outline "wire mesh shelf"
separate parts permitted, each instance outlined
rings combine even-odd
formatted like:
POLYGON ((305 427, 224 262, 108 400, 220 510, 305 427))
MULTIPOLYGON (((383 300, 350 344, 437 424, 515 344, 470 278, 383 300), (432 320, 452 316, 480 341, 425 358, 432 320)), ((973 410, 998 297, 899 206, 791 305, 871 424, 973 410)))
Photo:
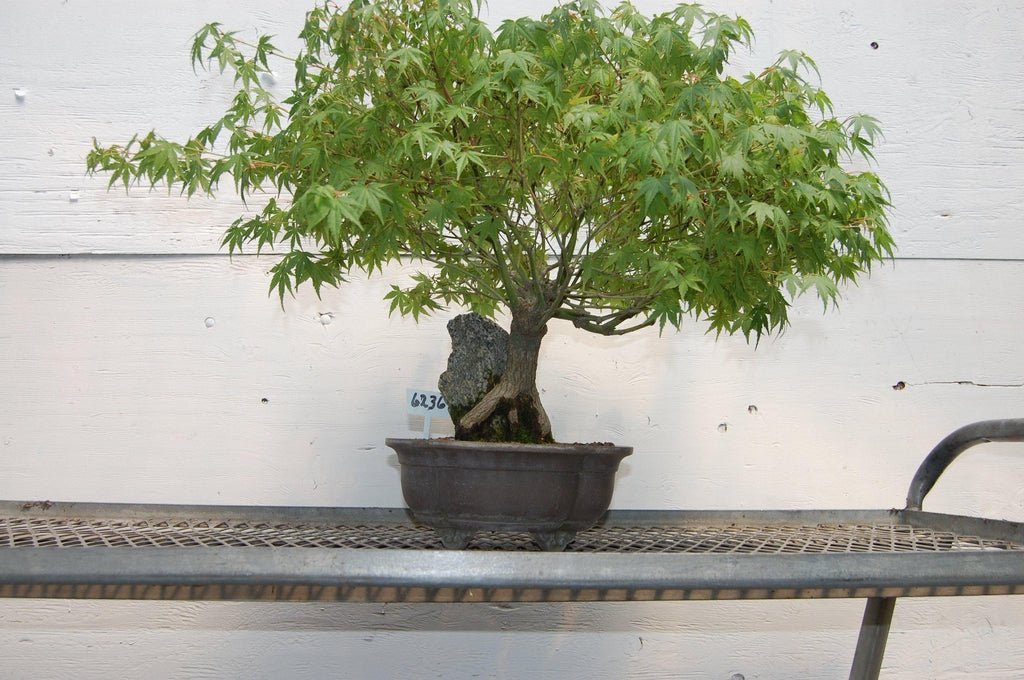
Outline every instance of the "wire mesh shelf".
POLYGON ((912 511, 862 510, 750 511, 613 511, 595 528, 579 532, 563 553, 544 553, 529 533, 478 532, 466 550, 446 550, 433 530, 417 523, 401 508, 297 508, 66 503, 0 501, 0 597, 455 602, 591 601, 822 597, 881 597, 1024 593, 1024 524, 912 511))
MULTIPOLYGON (((72 548, 83 547, 232 547, 387 549, 442 549, 441 543, 431 529, 413 524, 332 524, 237 521, 210 519, 153 519, 138 521, 68 517, 0 517, 0 547, 72 548)), ((583 553, 792 554, 877 553, 903 553, 1024 550, 1024 544, 896 523, 796 523, 792 524, 721 524, 670 526, 600 526, 579 533, 566 551, 583 553)), ((470 550, 511 551, 539 551, 529 534, 493 532, 478 534, 469 545, 470 550)))

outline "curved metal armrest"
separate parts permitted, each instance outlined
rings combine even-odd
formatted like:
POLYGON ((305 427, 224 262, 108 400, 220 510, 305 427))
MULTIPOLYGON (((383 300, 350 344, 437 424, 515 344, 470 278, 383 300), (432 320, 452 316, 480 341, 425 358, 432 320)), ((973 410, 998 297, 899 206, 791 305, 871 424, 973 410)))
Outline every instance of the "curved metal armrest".
POLYGON ((1024 418, 981 421, 961 427, 950 434, 934 447, 919 467, 911 483, 907 498, 907 510, 921 510, 924 497, 932 488, 940 476, 959 454, 976 444, 995 441, 1016 442, 1024 442, 1024 418))

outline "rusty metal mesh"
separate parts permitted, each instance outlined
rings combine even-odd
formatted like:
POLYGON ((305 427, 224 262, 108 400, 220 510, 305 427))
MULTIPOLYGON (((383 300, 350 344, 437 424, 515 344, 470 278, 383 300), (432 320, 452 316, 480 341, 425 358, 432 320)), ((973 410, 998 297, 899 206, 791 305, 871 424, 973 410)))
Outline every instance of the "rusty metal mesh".
MULTIPOLYGON (((412 525, 344 525, 292 524, 206 520, 137 521, 65 518, 0 518, 0 547, 248 547, 440 549, 442 545, 430 528, 412 525)), ((581 532, 567 548, 569 552, 791 554, 1024 550, 1024 545, 896 524, 859 524, 771 525, 600 527, 581 532)), ((481 550, 529 551, 538 550, 529 534, 497 532, 477 534, 469 548, 481 550)))

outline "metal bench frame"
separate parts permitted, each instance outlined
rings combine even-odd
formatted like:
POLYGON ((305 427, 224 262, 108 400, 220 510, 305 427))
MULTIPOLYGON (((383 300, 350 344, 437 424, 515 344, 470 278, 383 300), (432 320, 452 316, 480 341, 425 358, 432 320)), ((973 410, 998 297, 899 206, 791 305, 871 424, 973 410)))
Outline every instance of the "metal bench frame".
POLYGON ((1024 419, 981 421, 956 430, 934 448, 914 475, 904 510, 700 511, 612 511, 597 528, 581 533, 565 553, 538 552, 526 536, 500 534, 478 537, 468 551, 444 551, 431 531, 419 526, 401 509, 233 507, 0 501, 0 597, 135 599, 444 602, 633 601, 707 599, 867 598, 867 602, 850 675, 851 680, 877 680, 897 597, 1024 594, 1024 523, 923 512, 921 502, 950 463, 969 446, 990 441, 1024 441, 1024 419))

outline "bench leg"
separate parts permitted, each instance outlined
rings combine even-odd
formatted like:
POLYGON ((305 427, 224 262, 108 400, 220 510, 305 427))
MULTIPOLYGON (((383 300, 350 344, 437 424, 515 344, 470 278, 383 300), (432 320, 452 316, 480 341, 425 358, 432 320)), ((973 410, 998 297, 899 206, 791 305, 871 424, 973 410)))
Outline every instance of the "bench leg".
POLYGON ((850 680, 878 680, 888 635, 896 601, 895 597, 875 597, 867 600, 862 624, 850 674, 850 680))

